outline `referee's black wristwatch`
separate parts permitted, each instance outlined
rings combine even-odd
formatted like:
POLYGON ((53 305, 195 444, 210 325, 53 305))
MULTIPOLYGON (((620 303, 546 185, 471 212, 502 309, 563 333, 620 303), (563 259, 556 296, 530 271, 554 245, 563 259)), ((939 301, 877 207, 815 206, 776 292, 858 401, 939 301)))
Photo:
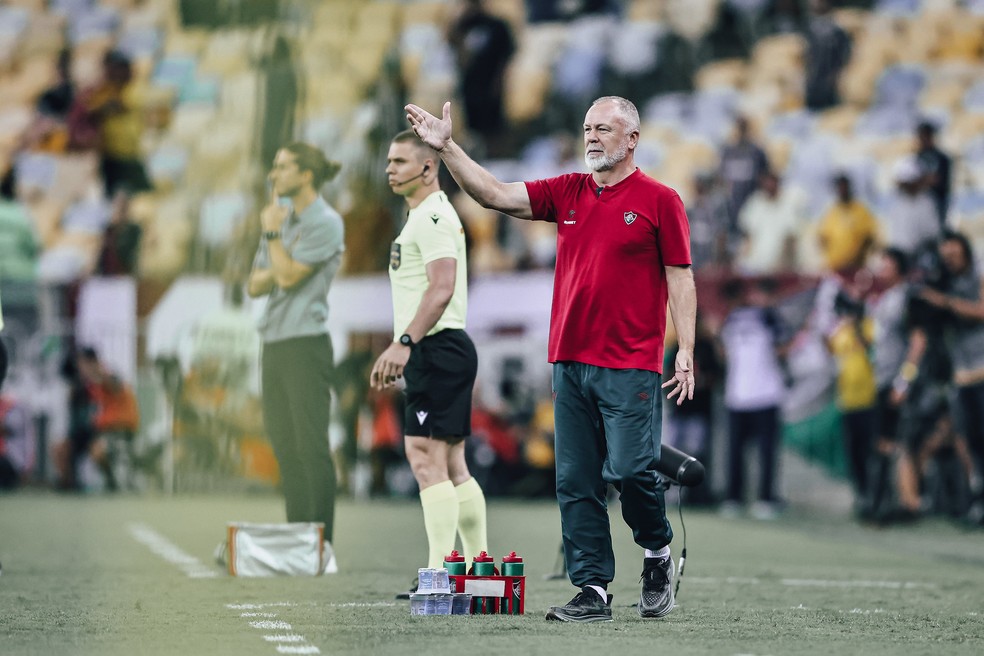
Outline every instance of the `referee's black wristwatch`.
POLYGON ((266 231, 262 234, 267 241, 272 241, 280 238, 280 231, 266 231))
POLYGON ((417 345, 412 339, 409 334, 404 333, 399 339, 399 343, 410 348, 411 350, 417 345))

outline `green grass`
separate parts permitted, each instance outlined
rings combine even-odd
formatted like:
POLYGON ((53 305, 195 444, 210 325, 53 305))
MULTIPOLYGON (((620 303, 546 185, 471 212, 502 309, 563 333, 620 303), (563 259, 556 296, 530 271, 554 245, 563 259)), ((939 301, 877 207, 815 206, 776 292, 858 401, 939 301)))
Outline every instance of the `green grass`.
MULTIPOLYGON (((406 586, 427 557, 420 508, 412 501, 340 503, 335 542, 341 573, 323 578, 238 579, 225 576, 194 580, 135 540, 127 527, 142 522, 209 567, 227 521, 283 521, 282 502, 275 496, 143 498, 139 497, 68 497, 31 493, 0 498, 0 654, 161 654, 278 655, 276 647, 262 636, 276 631, 254 629, 232 604, 289 602, 293 605, 266 608, 324 654, 562 654, 566 656, 629 654, 984 654, 984 533, 968 533, 938 521, 888 530, 867 529, 836 518, 786 517, 772 524, 725 520, 708 513, 687 512, 689 559, 676 610, 664 620, 641 621, 630 606, 637 598, 641 555, 617 513, 612 514, 619 574, 613 584, 615 623, 574 626, 543 621, 547 606, 566 602, 575 591, 566 580, 543 580, 554 566, 559 539, 559 516, 554 503, 490 503, 490 545, 497 559, 512 549, 525 556, 528 584, 526 616, 446 617, 411 618, 406 603, 393 601, 393 594, 406 586), (813 579, 854 585, 809 585, 791 580, 813 579), (890 588, 891 582, 909 582, 909 587, 890 588)), ((676 556, 683 540, 674 512, 676 556)))

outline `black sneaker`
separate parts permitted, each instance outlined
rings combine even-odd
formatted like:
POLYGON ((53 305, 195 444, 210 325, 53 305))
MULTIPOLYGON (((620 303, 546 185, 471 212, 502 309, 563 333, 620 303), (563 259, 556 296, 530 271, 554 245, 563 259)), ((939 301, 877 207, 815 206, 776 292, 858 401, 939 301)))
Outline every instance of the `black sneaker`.
POLYGON ((419 582, 416 577, 412 582, 409 590, 405 592, 401 592, 395 595, 396 600, 409 600, 411 595, 417 592, 419 582))
POLYGON ((660 618, 666 616, 672 609, 674 605, 673 581, 674 575, 674 564, 671 556, 664 559, 654 558, 644 558, 644 569, 641 576, 642 590, 639 605, 639 613, 644 618, 660 618))
POLYGON ((613 596, 607 594, 607 599, 603 599, 595 590, 589 587, 585 587, 565 606, 554 606, 549 609, 546 615, 547 620, 570 622, 612 622, 612 617, 611 603, 613 596))

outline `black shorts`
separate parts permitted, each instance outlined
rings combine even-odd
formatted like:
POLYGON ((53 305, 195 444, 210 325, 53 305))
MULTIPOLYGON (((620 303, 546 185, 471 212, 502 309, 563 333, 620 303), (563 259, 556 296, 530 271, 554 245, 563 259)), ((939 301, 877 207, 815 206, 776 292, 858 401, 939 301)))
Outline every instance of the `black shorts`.
POLYGON ((888 386, 878 390, 877 397, 877 412, 876 416, 877 436, 881 438, 885 438, 895 441, 898 439, 899 408, 891 402, 892 387, 888 386))
POLYGON ((448 329, 422 339, 414 348, 403 373, 406 381, 404 431, 406 435, 446 439, 456 443, 471 434, 471 422, 472 394, 477 372, 477 354, 473 343, 464 330, 448 329))

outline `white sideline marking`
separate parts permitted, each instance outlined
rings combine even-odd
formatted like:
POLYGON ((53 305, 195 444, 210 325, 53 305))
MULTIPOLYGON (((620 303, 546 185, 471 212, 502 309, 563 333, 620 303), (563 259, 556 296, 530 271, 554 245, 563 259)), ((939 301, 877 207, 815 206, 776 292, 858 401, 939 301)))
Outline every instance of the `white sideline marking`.
MULTIPOLYGON (((249 626, 255 629, 283 631, 285 633, 263 634, 263 639, 268 643, 275 643, 277 654, 321 654, 320 648, 307 643, 307 639, 302 635, 293 633, 291 623, 282 620, 266 619, 248 621, 249 626)), ((234 610, 257 609, 272 607, 289 607, 297 605, 291 602, 271 602, 273 603, 250 604, 225 604, 226 608, 234 610)), ((246 618, 260 617, 265 618, 276 618, 278 613, 268 612, 241 612, 239 617, 246 618)))
POLYGON ((783 585, 795 587, 829 587, 852 588, 877 588, 900 589, 933 588, 938 587, 933 584, 894 581, 850 580, 826 580, 804 579, 781 579, 783 585))
POLYGON ((263 636, 264 640, 271 642, 283 642, 287 643, 300 642, 305 642, 306 640, 303 636, 295 634, 269 634, 263 636))
POLYGON ((248 622, 252 628, 262 629, 291 630, 292 626, 288 622, 277 620, 260 620, 248 622))
POLYGON ((140 523, 130 523, 127 528, 134 539, 148 547, 152 552, 181 569, 189 578, 213 578, 218 576, 217 572, 183 550, 147 525, 140 523))
POLYGON ((365 607, 391 607, 399 605, 394 602, 348 602, 346 603, 329 603, 323 605, 330 607, 343 607, 347 608, 356 607, 360 608, 365 607))
MULTIPOLYGON (((871 588, 894 589, 934 589, 938 587, 936 584, 898 581, 850 580, 791 579, 786 578, 778 581, 781 585, 792 587, 819 587, 842 588, 871 588)), ((713 577, 686 577, 689 582, 701 584, 718 584, 725 583, 732 584, 755 585, 773 582, 767 579, 733 577, 717 578, 713 577)))

